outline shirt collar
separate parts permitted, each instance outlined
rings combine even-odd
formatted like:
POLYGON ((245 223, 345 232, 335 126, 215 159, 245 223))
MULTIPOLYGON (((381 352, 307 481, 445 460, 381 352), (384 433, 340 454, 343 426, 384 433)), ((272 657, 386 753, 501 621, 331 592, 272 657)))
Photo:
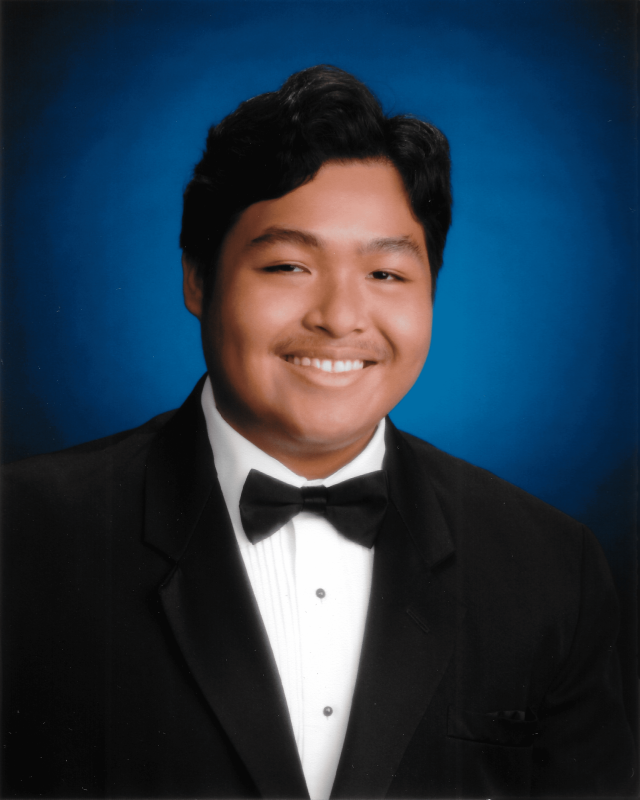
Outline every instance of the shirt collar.
POLYGON ((201 402, 218 478, 234 528, 242 530, 239 514, 239 500, 247 475, 251 469, 256 469, 276 479, 298 487, 306 485, 332 485, 382 468, 385 451, 385 418, 380 421, 372 438, 363 451, 350 462, 325 479, 309 481, 293 472, 280 462, 249 441, 234 429, 224 420, 216 407, 210 378, 207 377, 202 391, 201 402))

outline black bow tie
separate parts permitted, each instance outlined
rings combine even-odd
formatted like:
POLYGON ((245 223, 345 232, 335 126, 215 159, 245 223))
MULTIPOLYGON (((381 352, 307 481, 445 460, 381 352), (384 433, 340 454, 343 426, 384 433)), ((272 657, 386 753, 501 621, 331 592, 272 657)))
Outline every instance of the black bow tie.
POLYGON ((274 533, 301 511, 311 512, 325 517, 342 535, 368 548, 372 547, 388 503, 387 479, 386 472, 379 470, 329 487, 319 486, 297 488, 252 469, 244 483, 239 506, 243 527, 249 540, 256 544, 274 533))

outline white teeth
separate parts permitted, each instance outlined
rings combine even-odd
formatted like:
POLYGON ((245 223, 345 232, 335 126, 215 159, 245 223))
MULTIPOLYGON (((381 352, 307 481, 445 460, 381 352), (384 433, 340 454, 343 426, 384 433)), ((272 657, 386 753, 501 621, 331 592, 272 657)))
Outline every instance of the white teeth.
POLYGON ((287 356, 286 360, 298 366, 306 367, 311 366, 322 371, 337 373, 347 372, 355 370, 362 370, 364 367, 364 361, 360 360, 340 360, 334 361, 327 359, 322 360, 315 358, 292 356, 287 356))

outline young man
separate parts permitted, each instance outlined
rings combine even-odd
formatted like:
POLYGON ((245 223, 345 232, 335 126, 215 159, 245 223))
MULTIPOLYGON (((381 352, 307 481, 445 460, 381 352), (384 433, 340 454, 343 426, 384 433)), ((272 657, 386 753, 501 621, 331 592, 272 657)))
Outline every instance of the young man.
POLYGON ((589 530, 522 491, 395 429, 386 415, 414 384, 428 354, 434 288, 450 220, 449 159, 446 138, 432 126, 409 117, 386 118, 368 88, 340 69, 317 67, 292 76, 279 91, 251 99, 210 131, 206 150, 185 193, 182 237, 185 303, 200 320, 208 372, 180 410, 108 439, 13 465, 6 479, 4 603, 5 667, 3 752, 6 796, 221 797, 388 797, 609 796, 633 791, 633 745, 623 712, 615 653, 617 615, 614 591, 602 554, 589 530))

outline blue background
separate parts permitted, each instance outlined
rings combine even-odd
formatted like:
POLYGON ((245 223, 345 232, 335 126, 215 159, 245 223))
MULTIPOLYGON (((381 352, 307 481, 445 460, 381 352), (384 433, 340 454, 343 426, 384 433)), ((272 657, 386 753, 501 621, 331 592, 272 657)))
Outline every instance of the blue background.
POLYGON ((412 112, 441 126, 451 140, 455 213, 437 296, 432 351, 418 384, 391 415, 398 425, 521 486, 591 525, 604 545, 619 581, 632 580, 637 386, 637 324, 633 4, 600 0, 349 2, 98 2, 4 2, 3 381, 4 460, 57 449, 137 425, 155 414, 180 404, 204 369, 197 323, 182 306, 179 238, 182 190, 202 149, 207 128, 248 97, 275 88, 293 71, 320 62, 337 64, 369 83, 390 112, 412 112))

